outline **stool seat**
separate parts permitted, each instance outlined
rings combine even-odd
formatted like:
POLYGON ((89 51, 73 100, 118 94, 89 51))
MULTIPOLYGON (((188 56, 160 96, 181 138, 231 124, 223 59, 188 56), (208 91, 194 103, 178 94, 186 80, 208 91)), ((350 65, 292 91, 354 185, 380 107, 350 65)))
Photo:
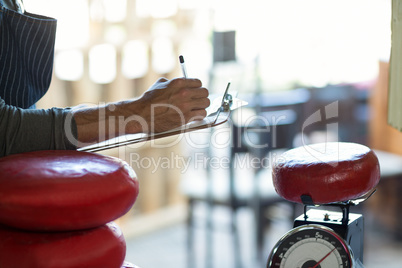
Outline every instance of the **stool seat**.
POLYGON ((36 231, 66 231, 79 230, 96 227, 103 225, 125 214, 135 202, 139 189, 138 181, 134 172, 128 164, 117 158, 92 153, 73 151, 39 151, 12 155, 0 159, 0 223, 6 225, 17 228, 36 231))
POLYGON ((123 264, 126 253, 126 244, 122 233, 119 227, 112 222, 105 225, 95 228, 79 231, 54 232, 50 233, 42 232, 33 232, 23 231, 8 227, 0 226, 0 267, 9 268, 29 267, 32 268, 72 268, 95 267, 120 268, 123 264))
POLYGON ((273 165, 273 181, 275 189, 280 196, 289 201, 299 203, 303 203, 302 196, 308 197, 313 204, 327 204, 346 201, 358 198, 372 190, 378 184, 380 177, 380 169, 377 157, 373 151, 366 146, 354 143, 333 142, 331 143, 323 143, 303 146, 287 151, 279 157, 273 165))

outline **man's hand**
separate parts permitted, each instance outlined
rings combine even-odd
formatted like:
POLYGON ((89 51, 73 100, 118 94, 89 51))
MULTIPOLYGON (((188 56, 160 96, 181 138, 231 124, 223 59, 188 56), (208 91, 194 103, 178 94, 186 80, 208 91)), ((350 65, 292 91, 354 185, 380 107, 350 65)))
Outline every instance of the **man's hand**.
POLYGON ((137 114, 148 123, 140 132, 151 133, 156 133, 166 131, 183 125, 191 121, 203 119, 206 115, 206 109, 210 103, 208 96, 208 90, 202 87, 202 83, 197 79, 189 79, 179 78, 171 80, 161 78, 146 91, 140 99, 128 106, 128 111, 132 105, 133 114, 137 114), (143 107, 139 112, 137 107, 143 107))

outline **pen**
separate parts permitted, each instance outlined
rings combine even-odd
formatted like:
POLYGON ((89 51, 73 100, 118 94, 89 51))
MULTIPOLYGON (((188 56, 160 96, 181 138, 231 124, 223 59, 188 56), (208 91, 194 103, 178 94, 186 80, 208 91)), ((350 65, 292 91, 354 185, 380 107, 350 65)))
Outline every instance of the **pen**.
POLYGON ((185 58, 181 55, 180 54, 179 59, 182 71, 184 78, 187 78, 187 73, 185 64, 184 59, 185 58))

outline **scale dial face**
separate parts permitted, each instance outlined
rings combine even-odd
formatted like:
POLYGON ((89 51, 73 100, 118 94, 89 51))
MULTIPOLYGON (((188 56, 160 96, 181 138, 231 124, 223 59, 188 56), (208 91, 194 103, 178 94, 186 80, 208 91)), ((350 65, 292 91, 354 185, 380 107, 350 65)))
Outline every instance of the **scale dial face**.
POLYGON ((323 225, 308 225, 300 226, 291 230, 282 237, 275 246, 268 259, 267 268, 353 268, 353 258, 351 250, 343 239, 331 229, 324 226, 323 225))

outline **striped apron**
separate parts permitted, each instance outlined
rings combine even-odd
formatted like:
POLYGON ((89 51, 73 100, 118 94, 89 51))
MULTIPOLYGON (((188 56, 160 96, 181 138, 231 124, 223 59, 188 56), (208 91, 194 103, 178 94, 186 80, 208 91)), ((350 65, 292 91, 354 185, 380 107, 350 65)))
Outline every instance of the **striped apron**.
POLYGON ((52 18, 46 17, 25 12, 24 14, 8 9, 0 3, 0 96, 7 104, 23 108, 33 108, 35 103, 46 93, 50 85, 53 67, 54 48, 56 29, 56 20, 52 18))

